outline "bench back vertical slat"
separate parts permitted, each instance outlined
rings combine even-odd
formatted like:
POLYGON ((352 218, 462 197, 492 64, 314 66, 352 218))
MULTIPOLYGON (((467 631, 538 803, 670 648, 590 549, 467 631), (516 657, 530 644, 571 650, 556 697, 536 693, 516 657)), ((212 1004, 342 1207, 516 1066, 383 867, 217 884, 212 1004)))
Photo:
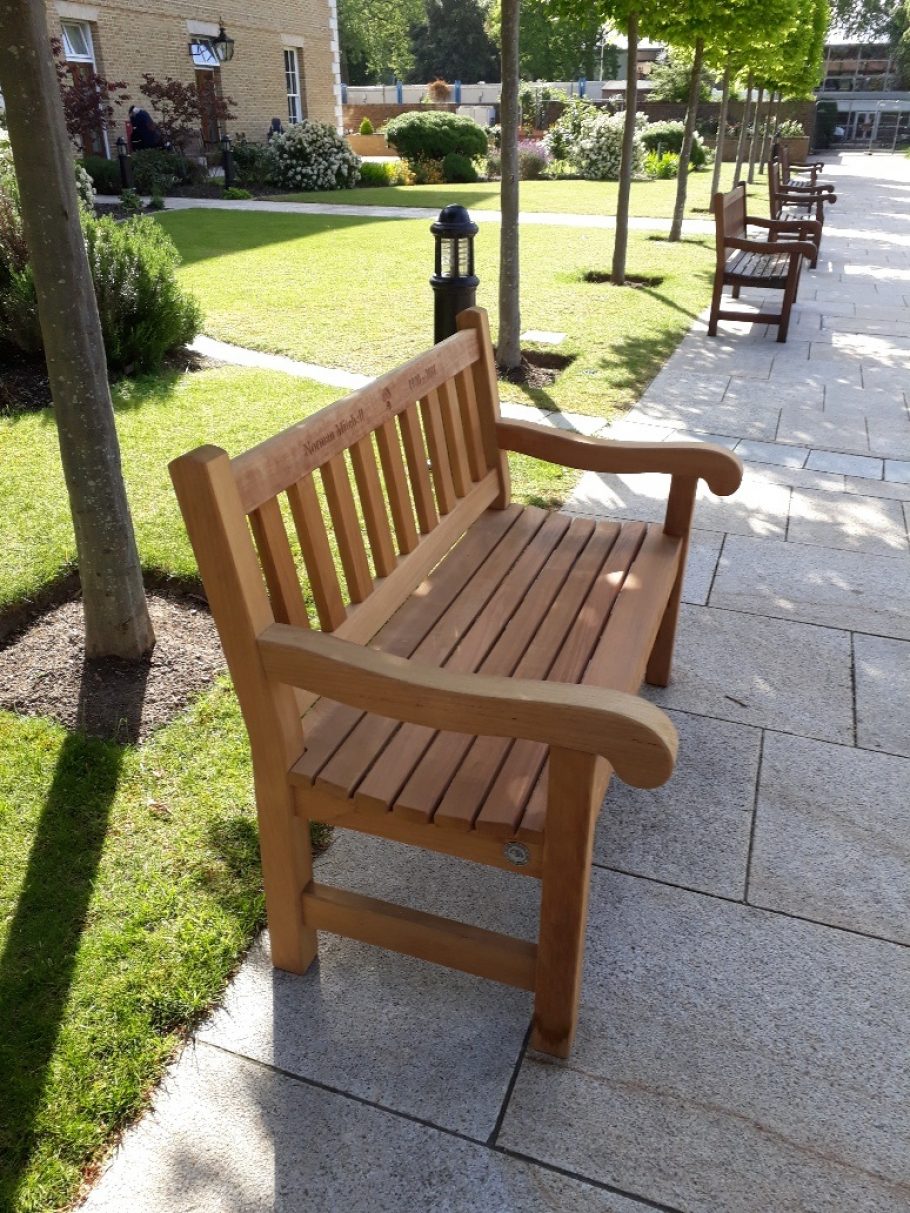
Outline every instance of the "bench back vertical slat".
POLYGON ((309 627, 310 623, 278 499, 272 498, 250 513, 249 519, 269 593, 272 608, 276 621, 302 627, 309 627))
POLYGON ((362 602, 372 590, 372 576, 344 456, 340 454, 333 457, 319 468, 333 525, 340 558, 347 586, 349 601, 357 603, 362 602))
POLYGON ((479 481, 487 471, 481 434, 473 375, 466 370, 455 377, 456 390, 466 447, 471 479, 475 482, 479 481))
POLYGON ((451 471, 449 454, 442 421, 441 409, 438 391, 434 390, 419 402, 420 413, 430 458, 430 465, 439 516, 449 513, 455 504, 455 490, 451 471))
POLYGON ((328 538, 312 473, 308 473, 287 488, 287 493, 320 625, 323 631, 333 631, 345 620, 346 612, 328 538))
POLYGON ((394 421, 389 421, 376 430, 376 439, 399 551, 403 555, 415 550, 419 540, 398 433, 394 421))
POLYGON ((447 381, 438 390, 440 409, 454 490, 457 497, 463 497, 469 491, 472 481, 468 461, 465 437, 456 389, 452 381, 447 381))
POLYGON ((457 316, 457 323, 460 331, 475 331, 478 340, 479 356, 471 367, 480 438, 483 450, 485 468, 497 472, 500 482, 500 495, 495 504, 497 508, 503 508, 510 501, 510 476, 506 452, 500 450, 497 439, 496 425, 500 418, 498 383, 486 311, 479 309, 468 309, 457 316))
POLYGON ((411 488, 414 498, 420 533, 426 535, 437 525, 439 518, 434 501, 427 463, 427 453, 417 413, 417 406, 413 405, 399 414, 399 421, 411 488))
POLYGON ((396 565, 396 557, 388 515, 383 498, 382 487, 371 437, 366 437, 355 442, 350 450, 351 459, 370 547, 377 576, 385 577, 391 574, 396 565))

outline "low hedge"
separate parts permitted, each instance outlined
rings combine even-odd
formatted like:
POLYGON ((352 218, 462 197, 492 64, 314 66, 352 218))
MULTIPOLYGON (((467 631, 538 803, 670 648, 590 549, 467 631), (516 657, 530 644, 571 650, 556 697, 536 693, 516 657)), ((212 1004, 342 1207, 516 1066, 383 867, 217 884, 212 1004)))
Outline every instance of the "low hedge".
MULTIPOLYGON (((680 121, 664 121, 660 122, 651 122, 641 128, 640 135, 647 152, 673 152, 678 156, 681 152, 684 129, 684 124, 680 121)), ((695 168, 702 168, 707 163, 707 153, 700 135, 695 132, 690 155, 690 165, 695 168)))
POLYGON ((384 129, 387 142, 396 149, 400 156, 413 165, 429 161, 443 162, 449 154, 462 155, 470 160, 485 156, 488 144, 485 130, 471 118, 442 111, 412 111, 392 119, 384 129))

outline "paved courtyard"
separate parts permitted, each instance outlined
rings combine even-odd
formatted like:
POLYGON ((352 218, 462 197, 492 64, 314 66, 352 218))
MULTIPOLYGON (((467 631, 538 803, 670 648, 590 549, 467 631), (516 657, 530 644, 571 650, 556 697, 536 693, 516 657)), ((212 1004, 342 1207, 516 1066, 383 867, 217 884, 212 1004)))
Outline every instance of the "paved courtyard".
MULTIPOLYGON (((632 413, 611 433, 656 441, 712 435, 746 460, 745 484, 733 500, 701 499, 672 685, 647 694, 670 711, 682 737, 673 781, 654 793, 612 786, 598 829, 579 1039, 567 1064, 528 1051, 529 994, 325 935, 318 964, 302 979, 271 970, 264 939, 252 950, 218 1011, 195 1035, 85 1204, 90 1213, 282 1210, 624 1213, 907 1213, 910 1202, 910 436, 910 159, 851 155, 829 167, 841 198, 829 216, 818 270, 805 276, 786 346, 763 329, 726 324, 712 340, 699 320, 632 413)), ((537 883, 342 831, 319 865, 318 879, 514 933, 534 934, 537 883)), ((579 512, 657 520, 667 491, 663 478, 585 475, 570 505, 579 512)))

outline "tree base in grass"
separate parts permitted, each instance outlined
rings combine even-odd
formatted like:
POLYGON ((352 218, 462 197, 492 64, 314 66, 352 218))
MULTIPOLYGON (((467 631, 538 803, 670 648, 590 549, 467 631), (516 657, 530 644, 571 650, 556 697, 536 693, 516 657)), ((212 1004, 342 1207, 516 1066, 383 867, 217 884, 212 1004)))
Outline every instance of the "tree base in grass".
POLYGON ((598 271, 593 270, 585 272, 582 277, 586 283, 600 284, 619 285, 632 288, 651 288, 661 285, 665 278, 661 275, 650 275, 627 273, 622 284, 614 284, 612 273, 605 271, 598 271))
POLYGON ((224 659, 214 624, 203 600, 150 593, 149 606, 157 642, 150 656, 136 663, 108 657, 86 661, 84 654, 84 626, 81 600, 73 600, 50 608, 0 650, 0 707, 23 715, 51 717, 67 728, 121 743, 142 741, 177 715, 224 670, 224 659))
POLYGON ((575 356, 535 350, 521 350, 521 365, 516 368, 496 368, 500 381, 531 388, 543 388, 551 386, 561 372, 575 360, 575 356))

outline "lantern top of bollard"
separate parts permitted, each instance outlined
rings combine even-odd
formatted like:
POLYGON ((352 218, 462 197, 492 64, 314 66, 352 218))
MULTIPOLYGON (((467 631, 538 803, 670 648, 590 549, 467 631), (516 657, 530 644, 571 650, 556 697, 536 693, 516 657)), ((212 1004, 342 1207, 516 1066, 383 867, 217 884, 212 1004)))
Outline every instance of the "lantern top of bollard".
POLYGON ((472 220, 469 213, 465 207, 459 204, 450 204, 442 209, 437 220, 431 226, 431 231, 434 235, 453 236, 460 236, 477 235, 478 227, 472 220))

